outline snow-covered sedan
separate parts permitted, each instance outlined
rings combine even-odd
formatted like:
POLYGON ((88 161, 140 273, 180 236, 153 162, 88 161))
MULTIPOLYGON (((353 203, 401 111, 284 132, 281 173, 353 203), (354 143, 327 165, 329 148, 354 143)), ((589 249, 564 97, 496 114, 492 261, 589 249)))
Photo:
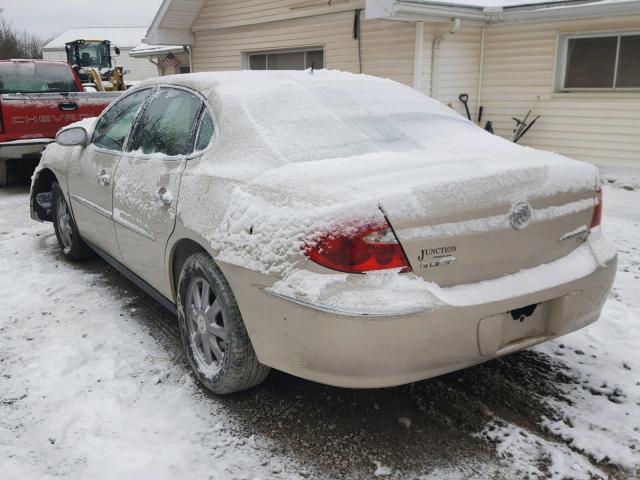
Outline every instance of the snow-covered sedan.
POLYGON ((214 393, 230 393, 259 384, 273 368, 322 383, 350 387, 385 387, 421 380, 492 359, 584 327, 598 318, 614 278, 617 255, 601 232, 602 199, 595 167, 554 154, 525 148, 489 134, 440 103, 393 81, 338 72, 301 72, 222 72, 165 77, 142 82, 110 106, 98 119, 87 120, 62 130, 44 155, 32 182, 31 206, 33 219, 53 222, 62 253, 70 260, 81 260, 96 252, 177 314, 187 355, 197 378, 214 393))

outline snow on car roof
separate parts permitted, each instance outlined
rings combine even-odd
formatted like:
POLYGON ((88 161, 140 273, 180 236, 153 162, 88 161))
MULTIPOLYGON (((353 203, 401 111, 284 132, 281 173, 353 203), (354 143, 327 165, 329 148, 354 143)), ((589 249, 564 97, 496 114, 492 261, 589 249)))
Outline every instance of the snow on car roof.
POLYGON ((151 82, 178 84, 194 88, 208 97, 216 110, 225 112, 224 117, 217 120, 229 131, 244 127, 236 125, 251 123, 254 131, 259 133, 262 145, 278 164, 349 156, 389 150, 398 151, 414 150, 421 147, 419 139, 422 134, 412 131, 439 117, 461 122, 465 120, 450 108, 397 82, 371 76, 324 70, 312 71, 262 71, 216 72, 175 76, 167 80, 155 80, 151 82))
POLYGON ((99 27, 73 28, 69 29, 52 40, 43 47, 43 50, 60 49, 64 49, 67 42, 81 39, 90 40, 108 40, 114 45, 123 48, 132 48, 139 44, 145 36, 147 27, 99 27))

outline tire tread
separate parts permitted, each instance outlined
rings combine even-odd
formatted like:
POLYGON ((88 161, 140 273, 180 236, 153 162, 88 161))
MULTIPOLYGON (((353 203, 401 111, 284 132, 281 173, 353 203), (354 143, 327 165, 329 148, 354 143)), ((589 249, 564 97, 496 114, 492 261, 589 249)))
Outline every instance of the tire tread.
MULTIPOLYGON (((69 260, 75 262, 83 261, 93 257, 95 254, 91 248, 85 242, 80 235, 74 220, 73 215, 71 215, 71 225, 73 232, 72 245, 68 252, 65 252, 65 248, 58 229, 57 218, 57 198, 60 196, 65 197, 58 182, 52 182, 52 220, 57 240, 64 256, 69 260)), ((67 203, 67 208, 71 214, 70 206, 64 199, 65 203, 67 203)))
POLYGON ((235 297, 225 277, 210 256, 203 252, 199 252, 191 255, 186 261, 182 269, 178 285, 178 312, 182 339, 190 363, 197 378, 208 389, 217 394, 229 394, 254 387, 263 382, 269 373, 270 368, 260 363, 256 355, 247 332, 235 297), (220 372, 212 379, 208 379, 198 370, 195 358, 192 353, 186 322, 184 303, 188 289, 188 283, 196 271, 206 269, 214 281, 216 292, 226 311, 226 320, 230 325, 231 331, 229 337, 233 339, 233 345, 228 345, 220 372))

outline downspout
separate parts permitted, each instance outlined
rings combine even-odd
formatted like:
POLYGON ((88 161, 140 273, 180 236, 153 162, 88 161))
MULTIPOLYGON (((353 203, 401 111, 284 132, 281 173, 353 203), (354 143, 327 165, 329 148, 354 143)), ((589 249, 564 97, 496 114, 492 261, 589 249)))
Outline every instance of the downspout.
POLYGON ((482 99, 483 77, 484 64, 485 42, 486 27, 484 24, 481 28, 480 56, 479 63, 478 77, 477 88, 477 93, 476 97, 477 101, 476 106, 476 120, 478 117, 482 99))
POLYGON ((441 42, 451 35, 455 34, 459 29, 461 25, 461 20, 458 18, 454 18, 450 29, 435 39, 432 45, 431 68, 431 79, 430 96, 435 99, 437 95, 437 83, 440 46, 441 42))
POLYGON ((422 71, 423 57, 424 35, 424 22, 416 22, 414 57, 413 86, 414 89, 420 91, 422 86, 422 71))
POLYGON ((354 12, 353 35, 353 39, 358 41, 357 42, 358 66, 360 75, 363 73, 362 64, 362 53, 361 30, 361 17, 362 9, 356 9, 354 12))

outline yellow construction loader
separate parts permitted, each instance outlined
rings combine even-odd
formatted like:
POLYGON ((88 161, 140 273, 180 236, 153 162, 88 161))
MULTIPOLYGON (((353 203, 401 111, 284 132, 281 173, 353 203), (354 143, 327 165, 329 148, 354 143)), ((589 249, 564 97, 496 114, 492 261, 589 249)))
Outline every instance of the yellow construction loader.
MULTIPOLYGON (((97 91, 122 91, 127 89, 124 79, 124 70, 122 66, 118 65, 114 65, 113 57, 111 53, 112 47, 111 42, 107 40, 91 40, 79 39, 65 44, 67 61, 78 74, 83 84, 94 85, 97 91)), ((116 56, 120 54, 120 50, 117 46, 113 46, 113 50, 116 56)))

